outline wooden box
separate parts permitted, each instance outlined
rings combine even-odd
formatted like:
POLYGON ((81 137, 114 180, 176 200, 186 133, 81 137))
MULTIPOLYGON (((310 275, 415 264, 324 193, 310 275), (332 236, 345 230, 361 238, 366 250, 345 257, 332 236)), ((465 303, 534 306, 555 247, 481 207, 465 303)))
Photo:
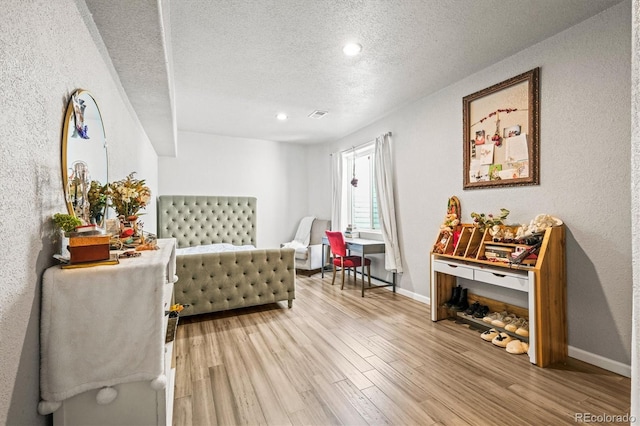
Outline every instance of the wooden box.
POLYGON ((109 243, 110 239, 110 235, 98 236, 75 237, 69 238, 70 263, 74 264, 77 263, 90 262, 106 260, 110 258, 110 247, 109 243))

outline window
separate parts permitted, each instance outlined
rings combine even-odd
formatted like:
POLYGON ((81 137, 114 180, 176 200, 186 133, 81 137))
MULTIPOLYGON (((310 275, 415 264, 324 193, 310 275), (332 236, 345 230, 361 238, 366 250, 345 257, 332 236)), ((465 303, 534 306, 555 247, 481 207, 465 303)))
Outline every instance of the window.
POLYGON ((369 143, 353 151, 348 151, 343 154, 344 174, 344 178, 347 182, 347 200, 346 204, 348 221, 359 231, 366 230, 380 230, 377 200, 374 181, 374 143, 369 143), (350 183, 354 176, 354 169, 357 180, 357 188, 350 183))

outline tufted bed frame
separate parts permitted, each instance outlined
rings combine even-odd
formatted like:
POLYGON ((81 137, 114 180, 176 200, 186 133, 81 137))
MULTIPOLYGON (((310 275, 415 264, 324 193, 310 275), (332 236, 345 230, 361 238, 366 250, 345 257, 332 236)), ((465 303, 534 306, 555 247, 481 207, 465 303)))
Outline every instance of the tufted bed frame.
MULTIPOLYGON (((290 308, 295 297, 295 250, 274 248, 232 252, 189 254, 178 255, 176 268, 178 277, 174 290, 175 302, 191 305, 182 311, 180 315, 193 315, 272 303, 287 300, 290 308)), ((234 245, 256 245, 256 197, 202 196, 175 196, 165 195, 158 198, 158 238, 176 238, 178 248, 220 243, 230 243, 234 245)))

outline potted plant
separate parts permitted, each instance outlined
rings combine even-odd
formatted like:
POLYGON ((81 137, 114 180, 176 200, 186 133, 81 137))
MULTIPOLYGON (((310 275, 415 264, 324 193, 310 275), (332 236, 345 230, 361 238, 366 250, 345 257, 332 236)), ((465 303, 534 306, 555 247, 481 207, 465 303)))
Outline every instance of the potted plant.
POLYGON ((82 221, 75 216, 70 214, 57 213, 52 217, 54 225, 58 232, 60 244, 60 254, 64 257, 68 258, 70 254, 68 250, 69 239, 67 235, 69 232, 73 232, 77 226, 82 226, 82 221))
POLYGON ((510 211, 504 208, 500 208, 500 214, 497 218, 492 214, 488 214, 472 212, 471 216, 475 225, 482 231, 491 228, 496 225, 503 225, 510 211))
POLYGON ((73 232, 75 228, 82 225, 82 221, 74 215, 67 214, 57 213, 53 217, 54 225, 55 223, 56 228, 66 233, 73 232))

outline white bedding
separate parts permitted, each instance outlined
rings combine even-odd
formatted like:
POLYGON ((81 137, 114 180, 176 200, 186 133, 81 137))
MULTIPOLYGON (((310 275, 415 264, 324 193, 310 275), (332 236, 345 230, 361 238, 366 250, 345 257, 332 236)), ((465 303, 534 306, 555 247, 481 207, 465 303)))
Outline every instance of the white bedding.
POLYGON ((196 246, 192 247, 180 248, 176 250, 176 255, 194 254, 213 253, 217 253, 239 251, 243 251, 254 250, 257 248, 252 245, 244 245, 238 246, 227 243, 221 243, 217 244, 213 244, 196 246))

